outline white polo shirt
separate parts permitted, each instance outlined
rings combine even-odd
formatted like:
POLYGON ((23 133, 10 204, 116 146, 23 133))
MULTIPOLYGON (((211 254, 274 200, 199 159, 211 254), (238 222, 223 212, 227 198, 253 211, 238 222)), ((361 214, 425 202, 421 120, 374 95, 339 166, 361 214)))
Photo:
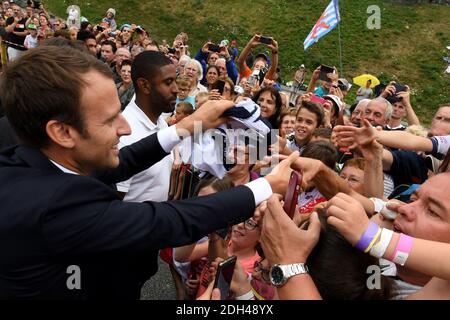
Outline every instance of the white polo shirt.
MULTIPOLYGON (((151 201, 166 201, 169 189, 171 170, 174 159, 172 153, 146 170, 135 175, 131 179, 117 184, 118 191, 125 193, 124 201, 136 202, 151 201)), ((131 135, 120 137, 119 149, 129 145, 142 139, 160 130, 168 127, 163 115, 159 117, 156 125, 150 120, 140 108, 136 105, 135 100, 132 100, 122 113, 130 125, 132 131, 131 135)))

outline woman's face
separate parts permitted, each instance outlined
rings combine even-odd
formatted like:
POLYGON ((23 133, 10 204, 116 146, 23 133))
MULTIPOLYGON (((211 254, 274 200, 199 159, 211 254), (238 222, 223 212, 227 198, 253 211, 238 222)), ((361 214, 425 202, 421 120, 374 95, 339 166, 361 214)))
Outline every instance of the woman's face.
POLYGON ((231 233, 231 240, 236 248, 242 249, 249 248, 254 248, 258 244, 260 237, 261 231, 261 227, 251 218, 243 222, 233 226, 231 233))
POLYGON ((218 75, 217 69, 213 68, 210 68, 207 73, 206 78, 208 84, 211 85, 215 83, 218 79, 219 73, 218 75))
POLYGON ((70 29, 70 38, 73 42, 74 41, 77 39, 77 35, 78 31, 76 29, 72 29, 71 31, 70 29))
POLYGON ((264 91, 259 97, 257 102, 260 107, 261 107, 261 116, 266 119, 270 118, 271 116, 275 114, 276 110, 276 101, 275 99, 269 91, 264 91))
POLYGON ((296 117, 293 115, 288 115, 284 116, 281 122, 280 129, 280 134, 282 137, 286 137, 289 134, 293 132, 294 132, 294 128, 296 120, 296 117))
POLYGON ((131 29, 127 27, 124 27, 121 34, 122 34, 122 39, 124 43, 128 43, 130 41, 131 37, 131 29))
POLYGON ((194 80, 197 82, 198 82, 199 71, 198 66, 192 63, 189 63, 185 65, 185 70, 184 68, 185 74, 185 75, 194 80))
POLYGON ((345 166, 343 170, 342 170, 340 174, 341 178, 345 179, 350 188, 361 194, 365 193, 364 192, 364 171, 358 168, 351 166, 345 166))
POLYGON ((47 26, 48 23, 46 18, 44 16, 40 16, 39 21, 41 26, 47 26))
POLYGON ((127 84, 131 83, 131 66, 129 65, 123 65, 121 69, 121 76, 123 83, 127 84))
POLYGON ((231 88, 230 84, 227 82, 225 82, 224 89, 222 96, 225 100, 231 100, 232 95, 231 88))

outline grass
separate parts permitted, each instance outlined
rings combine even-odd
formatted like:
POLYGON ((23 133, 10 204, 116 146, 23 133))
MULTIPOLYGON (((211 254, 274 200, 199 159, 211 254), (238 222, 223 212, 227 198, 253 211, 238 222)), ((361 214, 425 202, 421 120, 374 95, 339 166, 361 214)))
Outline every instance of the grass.
MULTIPOLYGON (((320 63, 339 66, 339 45, 337 28, 307 50, 303 51, 303 41, 329 2, 329 0, 302 1, 298 0, 226 0, 220 1, 208 0, 148 1, 129 0, 125 1, 111 0, 106 1, 82 0, 63 1, 59 0, 48 0, 44 3, 50 11, 61 17, 66 17, 66 9, 69 4, 76 4, 81 7, 82 15, 95 23, 99 22, 108 8, 116 8, 118 25, 125 22, 132 22, 144 26, 159 43, 165 38, 170 43, 177 33, 184 31, 190 35, 189 43, 192 55, 209 38, 217 42, 224 38, 237 40, 241 49, 255 32, 274 37, 279 43, 281 75, 284 81, 291 80, 296 69, 302 63, 306 65, 310 73, 320 63)), ((384 81, 396 80, 413 88, 412 102, 419 117, 428 125, 438 105, 449 102, 450 76, 443 73, 446 65, 442 58, 446 53, 446 46, 450 45, 450 7, 443 5, 410 5, 398 4, 393 1, 365 0, 354 1, 343 0, 339 2, 342 20, 340 27, 342 45, 343 67, 340 71, 348 80, 366 71, 375 75, 384 81), (381 27, 378 31, 365 28, 368 17, 367 8, 371 5, 378 5, 381 11, 381 27)), ((349 95, 347 102, 351 103, 355 95, 356 87, 349 95)))

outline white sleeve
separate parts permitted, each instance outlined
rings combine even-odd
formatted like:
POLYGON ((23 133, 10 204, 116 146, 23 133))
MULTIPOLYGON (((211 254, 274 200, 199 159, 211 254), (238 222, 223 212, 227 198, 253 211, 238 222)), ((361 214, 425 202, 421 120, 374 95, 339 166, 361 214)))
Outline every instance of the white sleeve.
POLYGON ((159 143, 165 152, 170 153, 175 146, 181 142, 181 140, 176 131, 176 125, 174 125, 167 128, 161 129, 163 130, 158 131, 157 135, 159 143))
POLYGON ((254 195, 255 199, 255 205, 257 206, 270 197, 273 193, 272 189, 268 181, 264 178, 259 178, 246 184, 247 187, 250 188, 254 195))

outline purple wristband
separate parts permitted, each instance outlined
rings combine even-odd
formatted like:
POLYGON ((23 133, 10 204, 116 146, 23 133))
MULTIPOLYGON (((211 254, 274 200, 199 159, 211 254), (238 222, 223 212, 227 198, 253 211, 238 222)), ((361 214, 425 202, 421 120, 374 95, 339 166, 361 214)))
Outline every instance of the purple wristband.
POLYGON ((371 221, 368 227, 358 242, 355 246, 358 250, 363 251, 365 251, 371 243, 374 238, 379 230, 379 226, 375 223, 371 221))

